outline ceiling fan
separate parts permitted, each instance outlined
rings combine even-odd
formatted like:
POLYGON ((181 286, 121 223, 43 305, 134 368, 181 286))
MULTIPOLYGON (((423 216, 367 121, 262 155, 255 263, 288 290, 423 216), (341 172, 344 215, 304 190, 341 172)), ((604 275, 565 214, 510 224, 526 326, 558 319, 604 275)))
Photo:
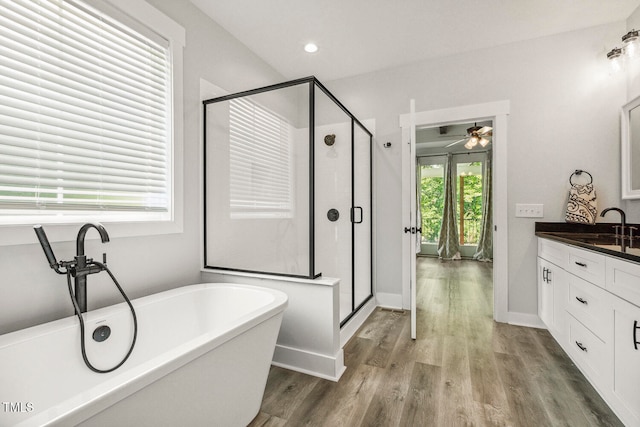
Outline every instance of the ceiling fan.
POLYGON ((464 144, 464 148, 471 149, 479 144, 484 148, 490 141, 488 138, 492 137, 492 132, 493 128, 489 126, 485 126, 481 127, 476 124, 474 126, 467 129, 467 134, 464 138, 457 141, 451 143, 446 146, 446 148, 450 147, 464 141, 468 141, 464 144))

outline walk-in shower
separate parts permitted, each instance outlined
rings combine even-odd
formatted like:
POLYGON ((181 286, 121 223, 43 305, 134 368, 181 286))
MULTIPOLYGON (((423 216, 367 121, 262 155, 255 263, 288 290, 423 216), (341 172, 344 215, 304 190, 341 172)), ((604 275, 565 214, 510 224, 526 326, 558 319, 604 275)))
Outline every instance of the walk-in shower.
POLYGON ((301 279, 336 278, 340 280, 340 325, 345 324, 372 296, 372 133, 356 118, 314 77, 310 77, 204 101, 204 259, 205 269, 262 274, 301 279))

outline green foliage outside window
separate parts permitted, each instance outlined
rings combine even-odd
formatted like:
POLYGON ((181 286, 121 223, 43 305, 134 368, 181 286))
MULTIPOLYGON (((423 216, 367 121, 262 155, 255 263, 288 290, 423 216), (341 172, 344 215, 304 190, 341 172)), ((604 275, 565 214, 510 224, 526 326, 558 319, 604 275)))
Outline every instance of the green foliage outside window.
MULTIPOLYGON (((470 175, 464 177, 464 244, 475 244, 478 242, 482 219, 482 175, 470 175)), ((460 177, 457 178, 457 188, 460 189, 459 185, 460 177)), ((459 220, 459 211, 458 213, 458 222, 459 220)))
MULTIPOLYGON (((422 219, 422 243, 437 243, 439 236, 444 206, 444 180, 442 176, 438 177, 427 176, 421 179, 420 204, 422 219)), ((478 240, 482 221, 482 175, 466 175, 464 179, 464 244, 476 244, 478 240)), ((459 199, 460 175, 456 181, 456 218, 459 225, 459 199)), ((422 166, 431 170, 435 166, 422 166)), ((477 167, 480 162, 470 164, 477 167)))
POLYGON ((422 243, 434 243, 438 241, 443 213, 444 197, 444 185, 442 177, 425 177, 421 180, 420 203, 422 218, 422 243))

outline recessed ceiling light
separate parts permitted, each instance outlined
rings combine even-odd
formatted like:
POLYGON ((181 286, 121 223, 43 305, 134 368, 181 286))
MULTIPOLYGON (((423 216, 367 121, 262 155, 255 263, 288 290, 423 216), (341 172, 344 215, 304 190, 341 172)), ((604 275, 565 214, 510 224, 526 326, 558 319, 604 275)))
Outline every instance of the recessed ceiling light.
POLYGON ((314 43, 308 43, 304 46, 304 50, 309 53, 314 53, 318 51, 318 46, 314 43))

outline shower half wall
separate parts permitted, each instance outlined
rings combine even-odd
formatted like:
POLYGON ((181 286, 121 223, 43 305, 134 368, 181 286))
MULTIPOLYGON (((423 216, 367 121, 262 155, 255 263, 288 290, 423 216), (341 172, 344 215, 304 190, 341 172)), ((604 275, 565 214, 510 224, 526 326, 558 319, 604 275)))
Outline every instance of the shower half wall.
MULTIPOLYGON (((309 300, 302 304, 321 304, 312 291, 304 291, 305 286, 335 284, 335 296, 323 299, 330 307, 317 308, 334 314, 332 322, 338 332, 372 297, 372 133, 356 118, 314 77, 310 77, 204 101, 204 271, 214 274, 217 281, 240 277, 257 279, 264 283, 284 282, 289 290, 297 281, 300 287, 290 299, 290 306, 307 294, 309 300)), ((288 334, 286 313, 280 338, 288 334)))

